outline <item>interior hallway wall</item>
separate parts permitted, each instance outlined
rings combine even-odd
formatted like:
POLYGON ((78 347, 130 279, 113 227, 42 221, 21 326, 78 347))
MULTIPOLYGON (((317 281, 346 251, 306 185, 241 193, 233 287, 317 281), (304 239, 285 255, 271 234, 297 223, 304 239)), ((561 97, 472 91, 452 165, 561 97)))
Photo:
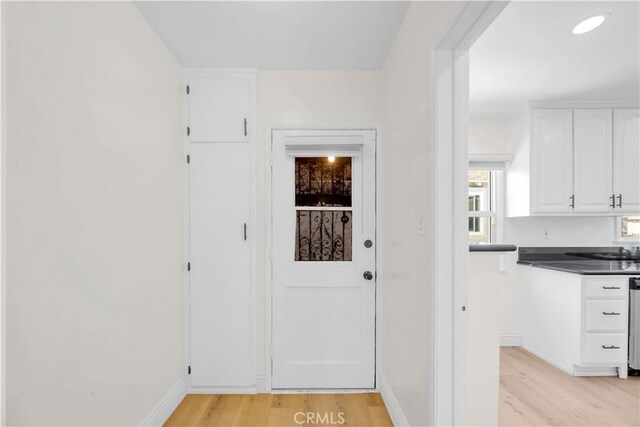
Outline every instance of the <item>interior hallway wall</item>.
MULTIPOLYGON (((267 154, 271 138, 267 133, 268 126, 315 126, 381 124, 382 117, 381 72, 313 72, 291 71, 259 71, 257 79, 257 215, 258 220, 257 241, 257 342, 258 372, 259 380, 263 381, 266 374, 266 305, 266 236, 266 188, 267 154)), ((259 392, 265 384, 259 383, 259 392)))
POLYGON ((396 398, 402 418, 411 425, 427 425, 436 408, 429 407, 432 380, 427 369, 432 361, 432 349, 429 344, 435 326, 429 323, 432 315, 426 308, 434 285, 429 279, 429 271, 434 268, 435 253, 429 253, 428 244, 429 235, 417 232, 421 216, 426 230, 431 219, 427 217, 429 194, 435 190, 434 183, 428 180, 429 159, 435 156, 431 144, 430 112, 434 101, 430 86, 432 65, 430 53, 438 39, 457 12, 459 5, 454 2, 412 2, 388 55, 384 68, 385 102, 384 140, 379 155, 381 164, 379 172, 381 189, 379 204, 382 228, 381 242, 382 252, 382 286, 380 295, 382 339, 381 375, 388 389, 396 398))
POLYGON ((6 92, 7 205, 7 425, 138 425, 184 375, 183 260, 184 158, 182 154, 183 122, 183 74, 177 61, 130 2, 2 2, 6 92))
POLYGON ((473 118, 469 120, 468 133, 468 150, 469 154, 507 154, 510 148, 509 143, 510 121, 503 119, 473 118))

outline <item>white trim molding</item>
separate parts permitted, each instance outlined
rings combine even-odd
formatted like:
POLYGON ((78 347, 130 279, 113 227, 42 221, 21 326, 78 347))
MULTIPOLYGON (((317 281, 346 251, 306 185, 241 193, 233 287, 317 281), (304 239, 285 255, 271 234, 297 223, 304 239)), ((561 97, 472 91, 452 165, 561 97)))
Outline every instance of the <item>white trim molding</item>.
POLYGON ((382 374, 378 374, 378 388, 392 422, 395 427, 410 425, 409 424, 392 390, 382 374))
POLYGON ((529 101, 529 109, 600 109, 604 108, 619 109, 636 109, 640 108, 640 104, 631 102, 618 102, 612 101, 608 102, 586 101, 575 101, 571 102, 567 101, 529 101))
POLYGON ((434 265, 428 281, 432 284, 428 310, 432 313, 431 352, 428 367, 430 382, 430 398, 427 404, 430 425, 465 425, 466 363, 466 327, 468 236, 468 209, 466 197, 468 189, 468 154, 467 131, 469 95, 469 49, 507 5, 509 1, 468 1, 463 3, 456 17, 431 52, 432 63, 431 80, 433 103, 431 121, 433 130, 432 141, 429 146, 430 218, 428 233, 432 236, 429 251, 435 255, 434 265))
POLYGON ((231 386, 227 387, 223 386, 219 387, 194 387, 192 386, 188 388, 188 394, 257 394, 256 387, 252 386, 246 387, 235 387, 231 386))
POLYGON ((552 365, 566 373, 572 376, 582 377, 583 376, 618 376, 617 368, 611 367, 584 367, 573 365, 570 367, 561 365, 539 353, 533 350, 529 347, 525 345, 521 345, 522 348, 533 355, 552 365))
POLYGON ((468 159, 469 157, 469 163, 502 163, 502 164, 511 162, 513 156, 510 154, 469 154, 468 159))
POLYGON ((187 394, 187 380, 185 375, 169 390, 139 425, 146 426, 162 426, 178 406, 187 394))
POLYGON ((257 393, 265 393, 269 392, 268 388, 267 387, 267 377, 266 373, 262 372, 263 373, 258 373, 256 379, 256 389, 257 393))
POLYGON ((521 344, 521 335, 519 334, 501 334, 500 337, 500 346, 503 347, 519 347, 521 344))

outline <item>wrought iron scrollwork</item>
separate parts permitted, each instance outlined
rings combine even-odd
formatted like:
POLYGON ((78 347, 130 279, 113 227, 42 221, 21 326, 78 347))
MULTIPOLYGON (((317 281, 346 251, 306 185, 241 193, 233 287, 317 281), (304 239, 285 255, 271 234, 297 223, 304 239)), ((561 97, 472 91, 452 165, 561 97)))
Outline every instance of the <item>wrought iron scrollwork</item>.
POLYGON ((352 244, 351 240, 352 230, 352 211, 299 210, 296 214, 296 238, 295 261, 352 261, 352 244))

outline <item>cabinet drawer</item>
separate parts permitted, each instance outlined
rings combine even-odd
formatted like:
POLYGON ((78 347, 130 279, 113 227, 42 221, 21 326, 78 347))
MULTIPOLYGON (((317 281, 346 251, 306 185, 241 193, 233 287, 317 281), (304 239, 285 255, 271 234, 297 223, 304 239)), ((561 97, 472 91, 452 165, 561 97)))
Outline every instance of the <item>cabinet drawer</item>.
POLYGON ((594 278, 596 279, 585 279, 586 289, 586 298, 626 298, 628 291, 627 284, 624 279, 613 280, 604 278, 602 279, 594 278))
POLYGON ((602 331, 616 331, 625 332, 627 328, 627 304, 626 300, 586 300, 585 329, 587 332, 602 331))
POLYGON ((584 333, 583 350, 583 363, 592 364, 603 364, 607 363, 614 364, 625 364, 627 360, 627 334, 584 333))

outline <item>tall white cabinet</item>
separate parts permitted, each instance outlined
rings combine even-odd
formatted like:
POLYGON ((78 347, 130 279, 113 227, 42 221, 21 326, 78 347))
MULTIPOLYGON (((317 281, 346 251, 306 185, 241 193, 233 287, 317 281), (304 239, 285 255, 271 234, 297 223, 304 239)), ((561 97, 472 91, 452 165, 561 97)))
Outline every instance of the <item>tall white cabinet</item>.
POLYGON ((255 73, 221 73, 195 74, 187 79, 187 122, 189 186, 189 265, 189 384, 191 392, 252 391, 256 386, 253 281, 254 243, 254 161, 255 73))

